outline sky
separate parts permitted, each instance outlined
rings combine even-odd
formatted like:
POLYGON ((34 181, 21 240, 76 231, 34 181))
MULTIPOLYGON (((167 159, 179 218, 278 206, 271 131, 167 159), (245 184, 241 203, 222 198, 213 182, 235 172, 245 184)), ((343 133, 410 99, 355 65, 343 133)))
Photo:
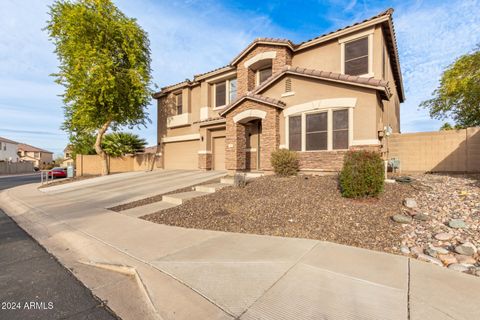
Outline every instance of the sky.
MULTIPOLYGON (((159 87, 179 82, 196 74, 205 72, 227 64, 256 37, 287 38, 297 43, 337 29, 373 16, 390 7, 395 9, 393 17, 405 90, 406 100, 401 106, 401 132, 437 131, 443 122, 431 119, 427 111, 418 107, 421 102, 430 98, 439 81, 442 71, 461 55, 471 52, 480 42, 480 0, 420 1, 407 0, 389 1, 330 0, 278 1, 236 1, 186 0, 182 1, 138 0, 114 0, 115 4, 128 16, 136 18, 140 26, 149 34, 152 54, 153 83, 159 87)), ((58 63, 53 46, 44 30, 52 1, 42 0, 0 0, 0 136, 37 146, 60 154, 68 142, 68 137, 60 128, 63 121, 62 99, 58 96, 64 91, 50 75, 57 70, 58 63)), ((147 140, 149 145, 156 145, 156 107, 153 100, 149 110, 151 125, 133 131, 147 140)))

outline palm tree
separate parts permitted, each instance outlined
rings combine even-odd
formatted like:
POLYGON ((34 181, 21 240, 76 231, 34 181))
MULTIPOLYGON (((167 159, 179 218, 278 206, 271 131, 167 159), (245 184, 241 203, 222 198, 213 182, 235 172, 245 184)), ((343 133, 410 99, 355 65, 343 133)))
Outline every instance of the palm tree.
POLYGON ((146 141, 135 134, 126 132, 116 132, 105 135, 103 143, 103 148, 108 155, 114 157, 119 157, 126 154, 134 154, 138 152, 142 152, 146 145, 146 141))

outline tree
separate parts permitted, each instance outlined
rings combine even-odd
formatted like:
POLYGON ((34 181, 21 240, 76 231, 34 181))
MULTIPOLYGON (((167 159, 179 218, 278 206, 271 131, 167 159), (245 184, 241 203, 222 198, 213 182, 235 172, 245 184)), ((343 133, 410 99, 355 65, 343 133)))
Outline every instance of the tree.
POLYGON ((129 133, 117 132, 119 133, 111 133, 106 135, 103 144, 103 148, 106 153, 110 156, 114 157, 118 157, 127 154, 132 154, 143 151, 146 145, 146 141, 135 134, 129 133))
POLYGON ((421 106, 430 110, 430 116, 437 119, 441 119, 452 118, 455 122, 455 128, 462 128, 480 125, 480 45, 473 53, 464 55, 459 58, 450 66, 445 70, 441 78, 439 87, 433 93, 434 97, 421 103, 421 106))
POLYGON ((108 174, 107 155, 102 147, 103 137, 109 128, 116 129, 123 126, 131 127, 145 125, 149 120, 146 110, 151 98, 151 77, 149 41, 147 35, 136 22, 136 20, 125 16, 110 0, 79 0, 75 1, 57 0, 50 8, 50 18, 46 28, 52 41, 56 47, 55 51, 59 60, 59 72, 53 75, 57 83, 65 87, 63 97, 65 120, 62 127, 70 136, 79 134, 80 136, 92 133, 96 135, 94 145, 96 153, 102 157, 102 174, 108 174))
POLYGON ((91 133, 78 133, 70 135, 70 142, 72 158, 76 159, 77 154, 87 155, 91 155, 96 154, 95 148, 94 147, 96 139, 95 135, 91 133))

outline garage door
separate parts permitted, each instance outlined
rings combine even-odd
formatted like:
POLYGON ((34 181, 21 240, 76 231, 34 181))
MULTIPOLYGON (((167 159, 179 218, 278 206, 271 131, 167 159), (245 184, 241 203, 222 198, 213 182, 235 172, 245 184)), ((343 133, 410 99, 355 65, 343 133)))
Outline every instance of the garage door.
POLYGON ((225 137, 215 137, 213 140, 213 169, 216 170, 225 170, 225 137))
POLYGON ((164 151, 165 159, 164 161, 165 169, 198 169, 198 150, 199 144, 198 139, 194 141, 174 142, 169 143, 165 143, 164 147, 164 151))

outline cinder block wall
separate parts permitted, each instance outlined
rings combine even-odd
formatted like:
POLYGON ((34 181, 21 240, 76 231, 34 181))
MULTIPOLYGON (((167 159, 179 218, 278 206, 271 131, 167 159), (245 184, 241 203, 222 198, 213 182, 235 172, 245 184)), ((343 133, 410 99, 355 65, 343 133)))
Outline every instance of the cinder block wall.
POLYGON ((439 172, 480 172, 480 127, 457 130, 398 134, 394 134, 389 137, 387 142, 388 154, 388 159, 395 158, 400 159, 401 170, 407 172, 424 172, 428 171, 439 172))

